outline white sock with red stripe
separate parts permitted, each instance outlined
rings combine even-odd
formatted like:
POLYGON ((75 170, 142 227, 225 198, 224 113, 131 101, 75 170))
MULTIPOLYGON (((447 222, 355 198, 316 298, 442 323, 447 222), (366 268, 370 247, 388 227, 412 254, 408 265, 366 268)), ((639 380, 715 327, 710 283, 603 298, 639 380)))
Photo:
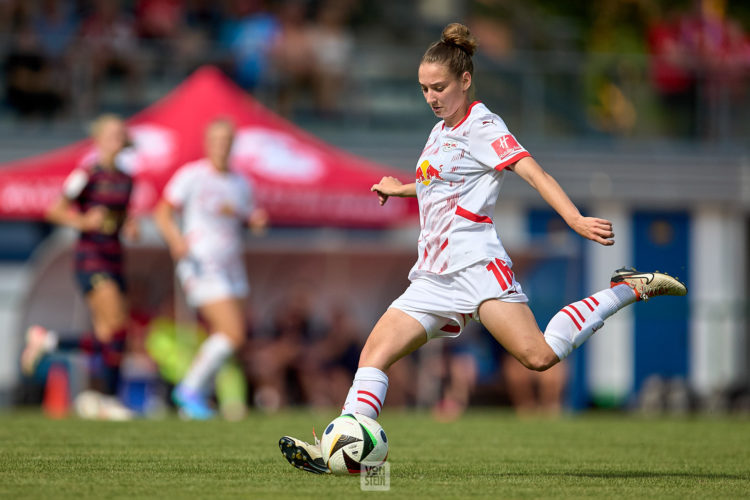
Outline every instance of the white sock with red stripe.
POLYGON ((627 285, 619 285, 609 289, 605 289, 579 301, 566 306, 551 319, 544 333, 545 339, 560 360, 568 356, 573 350, 581 345, 597 330, 601 327, 606 319, 624 307, 635 302, 636 298, 635 292, 627 285))
POLYGON ((365 415, 371 418, 376 419, 382 409, 388 387, 388 376, 382 371, 373 367, 360 367, 356 372, 353 383, 347 396, 346 401, 342 409, 342 414, 352 414, 356 413, 365 415))

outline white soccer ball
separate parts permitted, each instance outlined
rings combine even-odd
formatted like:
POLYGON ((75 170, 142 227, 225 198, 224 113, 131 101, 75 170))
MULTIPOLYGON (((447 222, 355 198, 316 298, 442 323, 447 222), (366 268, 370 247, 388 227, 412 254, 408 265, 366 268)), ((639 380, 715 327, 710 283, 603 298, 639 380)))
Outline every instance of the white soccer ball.
POLYGON ((333 420, 326 428, 321 439, 321 448, 323 460, 333 474, 359 474, 363 465, 368 466, 380 466, 386 461, 388 453, 388 441, 384 431, 378 422, 366 416, 358 414, 344 414, 333 420))

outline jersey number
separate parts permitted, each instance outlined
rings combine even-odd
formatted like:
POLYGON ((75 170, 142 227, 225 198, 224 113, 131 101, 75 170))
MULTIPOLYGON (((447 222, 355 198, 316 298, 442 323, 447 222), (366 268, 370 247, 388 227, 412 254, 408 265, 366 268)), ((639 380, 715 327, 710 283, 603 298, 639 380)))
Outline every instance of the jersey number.
POLYGON ((491 271, 494 275, 501 287, 502 291, 505 291, 512 286, 514 279, 513 273, 504 260, 498 258, 493 262, 488 263, 486 267, 488 271, 491 271))

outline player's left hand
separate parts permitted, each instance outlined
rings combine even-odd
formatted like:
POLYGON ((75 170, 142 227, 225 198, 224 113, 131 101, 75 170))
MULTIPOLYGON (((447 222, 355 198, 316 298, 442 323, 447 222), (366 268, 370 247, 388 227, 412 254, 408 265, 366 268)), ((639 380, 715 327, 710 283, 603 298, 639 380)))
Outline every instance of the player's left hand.
POLYGON ((612 223, 607 220, 599 218, 581 216, 571 224, 571 228, 583 237, 601 244, 605 246, 610 246, 614 244, 614 235, 612 223))
POLYGON ((255 209, 251 214, 248 220, 248 225, 252 233, 257 236, 263 235, 266 231, 269 223, 269 217, 267 211, 263 209, 255 209))

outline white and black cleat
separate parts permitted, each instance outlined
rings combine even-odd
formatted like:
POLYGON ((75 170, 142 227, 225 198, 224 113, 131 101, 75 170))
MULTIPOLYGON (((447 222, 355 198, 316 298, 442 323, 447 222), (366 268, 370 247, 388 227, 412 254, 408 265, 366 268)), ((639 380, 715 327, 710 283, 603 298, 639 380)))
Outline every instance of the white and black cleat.
POLYGON ((289 436, 283 436, 279 441, 279 447, 283 455, 292 466, 305 471, 317 474, 326 474, 331 472, 324 462, 322 456, 319 443, 311 444, 289 436))
POLYGON ((687 294, 687 286, 678 279, 666 274, 658 271, 650 272, 640 272, 633 268, 624 267, 615 271, 612 275, 610 285, 612 287, 623 284, 630 286, 636 293, 637 300, 641 300, 646 301, 653 297, 666 295, 677 296, 683 296, 687 294))

